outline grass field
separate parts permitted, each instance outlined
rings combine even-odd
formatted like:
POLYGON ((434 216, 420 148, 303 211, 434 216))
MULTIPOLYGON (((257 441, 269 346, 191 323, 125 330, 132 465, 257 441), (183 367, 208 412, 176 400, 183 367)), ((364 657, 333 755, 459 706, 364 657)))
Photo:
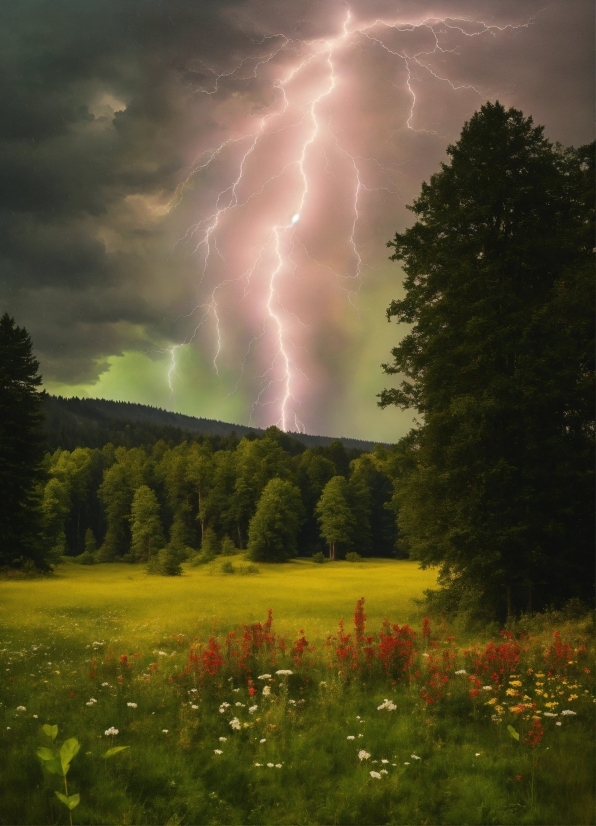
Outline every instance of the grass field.
POLYGON ((149 577, 141 568, 125 565, 61 566, 55 576, 44 580, 0 582, 0 822, 7 824, 102 823, 127 824, 589 824, 594 822, 594 723, 593 630, 590 618, 541 617, 504 633, 459 640, 445 624, 426 623, 413 600, 435 582, 433 572, 420 572, 412 562, 379 560, 321 565, 302 560, 279 566, 261 565, 255 576, 221 574, 221 559, 204 567, 185 569, 184 577, 149 577), (68 738, 76 738, 67 780, 52 771, 52 752, 68 738), (59 727, 55 741, 41 728, 45 724, 59 727), (72 812, 56 797, 56 791, 71 797, 72 812), (118 754, 104 756, 113 747, 125 747, 118 754), (273 609, 273 624, 266 622, 268 609, 273 609))

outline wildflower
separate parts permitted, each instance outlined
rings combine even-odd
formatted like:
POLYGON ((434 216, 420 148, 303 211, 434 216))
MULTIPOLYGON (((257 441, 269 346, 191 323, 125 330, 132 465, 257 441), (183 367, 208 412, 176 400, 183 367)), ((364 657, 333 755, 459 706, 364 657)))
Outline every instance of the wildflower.
POLYGON ((33 717, 34 719, 38 719, 38 715, 34 714, 33 717))
POLYGON ((358 736, 360 738, 362 738, 364 735, 361 733, 359 733, 358 736))
POLYGON ((232 728, 234 730, 240 730, 241 726, 240 722, 237 717, 236 717, 231 720, 229 724, 232 728))
POLYGON ((237 707, 245 707, 245 704, 244 704, 240 702, 236 702, 235 705, 237 707))
POLYGON ((388 773, 389 772, 385 769, 381 769, 380 771, 380 775, 381 774, 387 775, 388 773))
POLYGON ((520 687, 522 685, 521 681, 517 680, 509 680, 509 685, 516 687, 520 687))
POLYGON ((102 687, 108 687, 109 685, 109 683, 108 682, 104 682, 100 685, 102 685, 102 687))
POLYGON ((493 697, 488 701, 487 701, 486 705, 492 705, 496 704, 497 700, 495 697, 493 697))
POLYGON ((224 713, 226 709, 230 707, 230 704, 226 702, 224 702, 220 705, 219 709, 219 713, 224 713))
POLYGON ((428 658, 431 656, 427 653, 425 651, 422 655, 423 657, 428 658))
POLYGON ((260 744, 262 744, 266 742, 266 738, 263 738, 259 740, 260 744))
POLYGON ((281 768, 283 764, 279 763, 274 765, 276 766, 275 767, 279 769, 280 768, 281 768))
POLYGON ((214 749, 214 753, 218 755, 224 754, 222 753, 224 752, 220 749, 214 749))
POLYGON ((381 779, 381 773, 374 771, 369 772, 369 773, 371 777, 377 779, 381 779))
POLYGON ((422 758, 414 754, 411 754, 411 758, 417 760, 421 760, 422 758))
POLYGON ((568 702, 578 699, 578 695, 576 694, 571 694, 568 699, 568 702))
POLYGON ((255 762, 254 765, 258 767, 261 767, 262 765, 261 763, 255 762))
POLYGON ((284 669, 276 671, 276 675, 291 675, 294 673, 290 670, 282 670, 284 669))
POLYGON ((167 656, 167 653, 163 651, 158 651, 158 656, 167 656))
POLYGON ((561 711, 561 716, 570 716, 568 715, 576 716, 576 712, 575 712, 571 710, 567 709, 561 711))
POLYGON ((111 727, 104 732, 105 736, 114 736, 119 734, 119 730, 114 727, 111 727))
POLYGON ((219 736, 219 741, 221 742, 225 742, 227 741, 227 737, 222 737, 224 736, 220 737, 219 736))
POLYGON ((198 705, 195 704, 191 704, 191 709, 196 710, 199 708, 198 705))
POLYGON ((457 675, 466 675, 467 673, 465 669, 461 669, 454 672, 457 675))
POLYGON ((410 765, 410 763, 408 762, 404 762, 404 765, 410 765))
POLYGON ((505 693, 507 696, 511 696, 513 697, 517 696, 519 692, 512 688, 508 688, 505 693))
POLYGON ((128 702, 127 705, 128 707, 133 708, 138 708, 137 703, 132 702, 128 702))
POLYGON ((236 693, 240 692, 240 688, 236 688, 232 689, 234 693, 236 693))
POLYGON ((166 733, 166 734, 170 731, 167 729, 162 729, 162 733, 166 733))
POLYGON ((371 755, 364 750, 360 750, 358 753, 358 757, 360 761, 369 759, 371 755))
POLYGON ((271 692, 270 686, 267 685, 263 687, 262 693, 264 697, 269 696, 271 692))
POLYGON ((270 674, 265 674, 258 676, 257 680, 258 679, 262 680, 267 679, 271 679, 272 675, 270 674))
POLYGON ((562 726, 562 723, 559 721, 557 721, 556 724, 558 726, 562 726))
POLYGON ((272 768, 274 767, 274 764, 272 763, 267 763, 267 767, 272 768))
POLYGON ((327 686, 327 682, 326 681, 322 681, 318 684, 321 686, 327 686))
POLYGON ((487 691, 492 691, 493 689, 493 687, 489 685, 485 685, 487 686, 482 686, 482 690, 487 691))
POLYGON ((353 740, 356 738, 352 735, 350 735, 345 739, 349 740, 353 740))
POLYGON ((556 713, 548 712, 544 712, 544 716, 546 717, 553 718, 557 717, 559 715, 556 713))
POLYGON ((388 764, 389 761, 385 759, 382 759, 381 762, 383 764, 388 764))
POLYGON ((384 702, 379 706, 376 708, 379 710, 388 709, 386 710, 391 711, 396 710, 397 706, 391 701, 387 699, 384 699, 384 702))
POLYGON ((249 712, 251 714, 252 714, 258 709, 258 705, 254 705, 248 708, 249 712))
POLYGON ((26 711, 26 707, 24 706, 19 706, 15 709, 18 711, 26 711))

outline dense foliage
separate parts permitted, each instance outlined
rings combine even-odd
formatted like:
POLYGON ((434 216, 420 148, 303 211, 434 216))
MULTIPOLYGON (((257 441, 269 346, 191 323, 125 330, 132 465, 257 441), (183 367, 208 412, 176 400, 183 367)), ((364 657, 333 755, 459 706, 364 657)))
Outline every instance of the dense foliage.
POLYGON ((388 244, 405 270, 405 298, 391 302, 387 317, 413 326, 393 352, 394 362, 384 370, 406 376, 400 387, 383 392, 380 403, 418 409, 425 421, 401 444, 402 467, 407 470, 398 485, 399 524, 413 555, 425 565, 440 565, 444 594, 454 606, 475 602, 502 614, 541 607, 566 598, 593 595, 593 520, 594 348, 593 344, 594 146, 567 150, 549 143, 529 117, 496 103, 483 106, 464 127, 459 142, 447 149, 450 160, 431 180, 411 207, 418 221, 388 244))
POLYGON ((38 373, 39 364, 32 354, 32 342, 26 330, 17 326, 12 318, 6 312, 0 319, 0 566, 24 567, 28 564, 41 568, 48 567, 41 537, 41 516, 39 498, 39 484, 43 476, 42 461, 44 448, 41 432, 41 378, 38 373))
POLYGON ((47 481, 43 499, 46 539, 56 554, 80 557, 80 562, 127 560, 147 562, 166 546, 178 562, 201 550, 206 561, 224 545, 249 550, 255 559, 282 560, 296 554, 308 555, 326 550, 326 538, 321 533, 315 510, 328 481, 339 476, 345 488, 353 531, 336 545, 339 557, 352 548, 364 556, 394 556, 396 552, 395 513, 387 507, 392 497, 395 459, 392 450, 377 446, 372 454, 346 450, 339 440, 326 447, 307 448, 272 426, 263 438, 243 438, 222 444, 220 437, 169 444, 161 440, 148 447, 119 448, 109 444, 100 449, 78 447, 74 451, 58 450, 46 456, 47 481), (97 554, 89 553, 88 543, 98 548, 97 554))

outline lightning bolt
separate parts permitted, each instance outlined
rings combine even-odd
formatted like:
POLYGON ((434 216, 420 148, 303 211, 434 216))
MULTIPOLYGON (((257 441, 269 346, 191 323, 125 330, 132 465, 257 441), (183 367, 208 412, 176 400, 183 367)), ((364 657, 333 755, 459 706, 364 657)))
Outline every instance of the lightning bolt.
POLYGON ((176 210, 208 173, 227 177, 213 195, 212 204, 173 246, 175 250, 186 245, 201 259, 196 290, 204 295, 187 316, 193 319, 201 313, 187 339, 165 350, 171 355, 166 379, 173 393, 179 350, 194 341, 208 321, 212 333, 213 371, 220 377, 219 362, 226 354, 226 316, 237 315, 239 302, 252 302, 250 309, 259 315, 258 332, 249 340, 235 385, 225 398, 238 391, 253 364, 266 364, 265 370, 250 376, 259 388, 252 402, 250 422, 261 408, 269 423, 274 422, 283 430, 304 431, 305 425, 299 417, 300 393, 309 377, 299 364, 300 348, 293 339, 292 324, 308 325, 282 301, 283 287, 298 280, 309 260, 322 273, 331 273, 352 304, 367 264, 359 238, 364 199, 390 194, 404 200, 392 176, 401 173, 401 164, 384 164, 379 159, 352 152, 335 121, 332 103, 341 108, 341 93, 347 91, 338 57, 348 61, 352 50, 365 48, 383 53, 396 64, 396 86, 405 92, 410 101, 403 114, 402 129, 417 134, 440 134, 424 125, 417 90, 426 78, 443 85, 449 95, 467 91, 484 98, 487 91, 476 85, 457 82, 435 66, 434 60, 448 54, 456 56, 468 40, 530 27, 535 17, 518 24, 498 25, 465 17, 383 18, 358 23, 348 8, 332 36, 309 41, 277 32, 264 35, 257 45, 261 54, 246 57, 221 73, 203 64, 201 74, 213 79, 195 91, 215 106, 227 97, 229 84, 241 85, 253 79, 267 80, 271 101, 243 132, 199 153, 170 200, 167 211, 176 210), (349 183, 351 215, 343 231, 346 264, 334 268, 311 252, 302 224, 313 220, 317 157, 325 158, 324 174, 349 183), (230 239, 249 213, 258 215, 251 226, 252 244, 244 245, 251 259, 241 267, 230 239), (416 35, 430 39, 430 45, 409 49, 394 44, 416 35), (368 182, 374 164, 384 176, 383 186, 368 182), (244 283, 242 295, 227 296, 229 285, 244 283), (444 38, 457 39, 458 47, 448 48, 444 38), (271 164, 263 162, 269 152, 273 157, 271 164))

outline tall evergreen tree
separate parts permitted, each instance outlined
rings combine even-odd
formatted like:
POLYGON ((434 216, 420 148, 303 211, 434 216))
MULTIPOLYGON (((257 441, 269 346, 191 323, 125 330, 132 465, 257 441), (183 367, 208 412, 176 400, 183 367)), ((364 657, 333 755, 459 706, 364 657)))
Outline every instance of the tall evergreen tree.
POLYGON ((356 527, 356 518, 350 505, 350 493, 346 479, 338 475, 331 478, 324 488, 320 499, 316 507, 316 512, 320 525, 321 533, 328 545, 330 559, 335 559, 338 546, 347 551, 352 547, 354 534, 356 527))
POLYGON ((298 531, 304 518, 304 509, 298 487, 290 482, 274 477, 265 487, 258 503, 256 511, 250 522, 248 538, 248 552, 253 561, 274 562, 283 562, 296 555, 298 531))
POLYGON ((417 223, 389 243, 405 271, 405 298, 391 303, 387 315, 413 327, 393 351, 394 361, 384 370, 407 376, 399 388, 383 391, 380 404, 418 409, 425 421, 410 438, 411 471, 398 486, 399 521, 411 551, 424 565, 440 565, 440 581, 455 604, 474 599, 502 614, 539 607, 569 597, 593 594, 592 520, 593 358, 593 198, 594 147, 565 150, 548 142, 529 117, 496 103, 483 106, 465 125, 458 143, 448 148, 449 162, 424 186, 412 209, 417 223))
POLYGON ((29 559, 38 567, 44 569, 48 567, 41 529, 40 489, 43 476, 42 462, 44 449, 41 428, 41 393, 38 389, 42 380, 38 372, 39 364, 32 354, 32 342, 26 330, 15 325, 15 320, 5 313, 0 319, 0 565, 15 566, 29 559))

